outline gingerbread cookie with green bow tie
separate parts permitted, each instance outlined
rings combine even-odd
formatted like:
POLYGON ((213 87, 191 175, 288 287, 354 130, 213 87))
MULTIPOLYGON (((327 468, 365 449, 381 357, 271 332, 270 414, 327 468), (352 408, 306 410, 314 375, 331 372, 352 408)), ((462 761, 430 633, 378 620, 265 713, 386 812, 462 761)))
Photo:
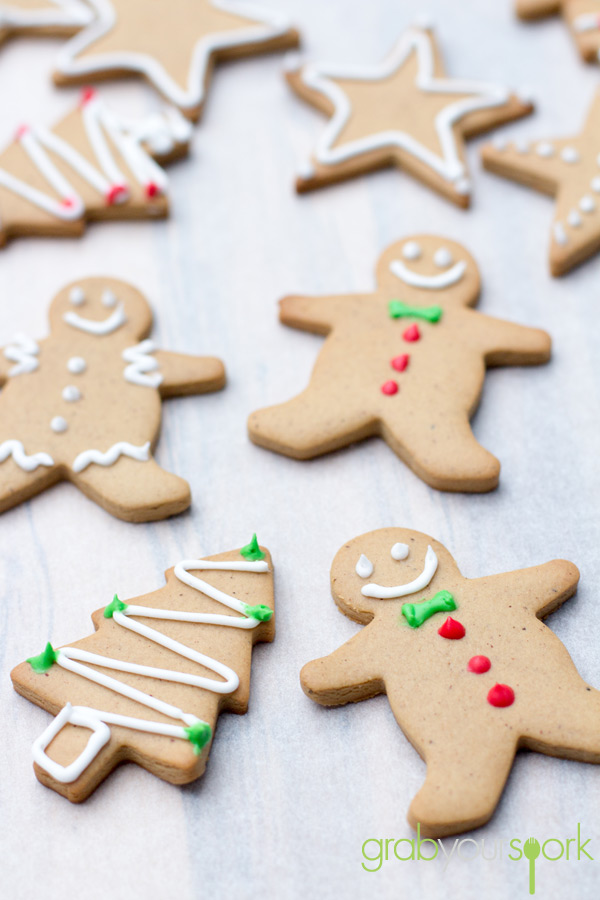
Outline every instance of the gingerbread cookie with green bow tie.
POLYGON ((541 364, 550 358, 550 338, 546 332, 490 317, 470 309, 478 300, 480 285, 478 266, 462 245, 441 237, 421 235, 397 242, 383 253, 377 267, 377 290, 371 293, 320 297, 292 296, 281 300, 282 323, 327 337, 306 390, 293 399, 251 414, 248 434, 257 445, 299 459, 312 458, 374 435, 382 437, 406 464, 430 486, 443 490, 478 492, 492 490, 498 483, 500 463, 475 440, 469 420, 479 401, 487 366, 541 364))
POLYGON ((424 835, 436 837, 480 827, 492 816, 506 783, 518 748, 526 748, 550 755, 600 764, 600 692, 583 681, 565 647, 542 620, 575 593, 580 575, 574 563, 559 559, 522 570, 465 579, 449 551, 441 543, 422 533, 402 528, 383 528, 348 541, 336 554, 331 571, 332 594, 341 612, 366 627, 335 651, 304 666, 300 676, 303 691, 316 703, 332 707, 386 693, 397 723, 427 765, 426 779, 409 807, 408 821, 424 835))

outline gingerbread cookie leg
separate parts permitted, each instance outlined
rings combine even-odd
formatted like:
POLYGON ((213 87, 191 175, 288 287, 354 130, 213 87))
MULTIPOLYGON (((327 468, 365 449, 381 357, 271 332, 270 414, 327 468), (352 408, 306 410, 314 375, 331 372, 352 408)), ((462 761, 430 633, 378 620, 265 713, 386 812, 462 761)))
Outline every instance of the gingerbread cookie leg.
POLYGON ((377 674, 369 663, 370 656, 368 652, 366 634, 363 630, 330 655, 307 663, 303 668, 300 675, 302 688, 309 698, 323 706, 337 706, 373 697, 383 692, 384 688, 381 676, 377 674))
MULTIPOLYGON (((553 691, 549 708, 541 705, 535 710, 535 720, 522 743, 528 748, 548 755, 571 758, 593 763, 600 763, 600 692, 587 684, 580 678, 569 658, 572 668, 571 678, 561 678, 559 688, 553 691)), ((549 672, 548 685, 556 680, 556 672, 549 672)))
POLYGON ((185 480, 162 469, 152 457, 148 456, 150 447, 136 448, 147 454, 134 460, 122 454, 114 464, 109 464, 113 454, 120 451, 117 444, 104 453, 94 450, 89 451, 90 463, 83 469, 68 476, 82 492, 115 516, 126 521, 137 522, 153 521, 181 512, 189 507, 191 500, 189 485, 185 480))
POLYGON ((472 432, 468 418, 462 410, 456 412, 446 409, 437 415, 433 412, 418 423, 414 419, 408 428, 404 420, 383 419, 381 423, 381 435, 397 454, 402 459, 428 484, 437 489, 453 491, 485 492, 497 487, 501 464, 492 454, 479 444, 472 432))
POLYGON ((58 481, 60 477, 58 467, 54 465, 52 459, 47 453, 27 454, 20 441, 10 440, 0 443, 0 513, 30 498, 58 481), (12 459, 7 458, 12 455, 12 459))
POLYGON ((340 448, 376 433, 376 418, 363 407, 358 406, 354 409, 348 403, 348 397, 343 400, 335 394, 328 393, 320 383, 318 391, 312 386, 288 402, 255 412, 249 418, 248 427, 251 440, 258 445, 297 459, 309 459, 340 448))

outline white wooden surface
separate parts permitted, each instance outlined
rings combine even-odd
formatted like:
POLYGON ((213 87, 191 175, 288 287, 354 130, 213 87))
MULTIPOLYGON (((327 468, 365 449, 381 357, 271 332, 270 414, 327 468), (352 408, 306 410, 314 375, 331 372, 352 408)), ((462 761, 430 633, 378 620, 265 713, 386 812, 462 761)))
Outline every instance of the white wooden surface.
MULTIPOLYGON (((600 856, 600 770, 527 753, 519 756, 495 818, 471 837, 505 842, 504 857, 493 861, 390 862, 374 875, 361 870, 361 845, 368 837, 412 837, 404 814, 424 775, 424 767, 395 724, 385 697, 330 712, 314 706, 300 691, 297 672, 305 661, 333 650, 357 630, 328 596, 330 560, 343 541, 371 528, 401 524, 431 532, 451 548, 467 576, 522 567, 564 555, 583 571, 580 592, 550 621, 588 681, 600 686, 598 421, 600 409, 598 318, 599 258, 559 282, 547 276, 546 251, 553 206, 548 199, 484 173, 470 144, 476 202, 469 213, 459 211, 394 170, 298 199, 291 189, 294 170, 320 129, 321 119, 287 92, 279 56, 229 65, 217 71, 203 123, 196 131, 192 158, 171 168, 173 216, 169 222, 92 226, 82 241, 22 240, 0 252, 0 345, 18 329, 40 337, 46 332, 46 306, 58 288, 77 276, 104 273, 130 280, 146 291, 156 311, 156 339, 166 349, 219 354, 229 367, 226 392, 166 403, 158 460, 193 483, 192 511, 173 520, 138 527, 117 521, 65 484, 0 517, 0 701, 2 713, 0 800, 0 893, 6 898, 61 897, 112 898, 302 897, 499 898, 527 895, 526 863, 506 859, 508 839, 571 837, 580 821, 594 856, 600 856), (304 386, 321 340, 278 325, 275 301, 286 292, 327 293, 369 289, 378 252, 400 236, 432 228, 466 243, 481 264, 484 282, 481 310, 549 329, 555 340, 554 360, 546 368, 497 370, 490 375, 474 425, 477 436, 503 463, 501 487, 489 496, 436 494, 405 469, 384 444, 375 440, 307 464, 284 459, 249 444, 244 420, 252 409, 288 398, 304 386), (8 671, 48 640, 65 643, 90 632, 90 613, 117 592, 126 598, 160 586, 163 569, 183 556, 210 554, 242 544, 254 529, 275 554, 278 640, 255 650, 250 713, 246 717, 222 716, 206 777, 193 786, 175 788, 130 765, 117 770, 86 804, 77 808, 39 785, 32 772, 29 746, 50 719, 12 691, 8 671)), ((510 135, 541 136, 577 130, 598 80, 598 69, 583 66, 559 19, 528 27, 513 19, 510 3, 430 1, 451 75, 497 79, 533 89, 540 103, 536 116, 505 129, 510 135)), ((378 60, 422 4, 393 0, 269 0, 289 10, 303 31, 306 51, 319 59, 378 60)), ((0 49, 0 138, 4 142, 22 119, 52 120, 68 108, 75 92, 58 92, 46 80, 57 44, 22 40, 0 49)), ((537 894, 545 898, 598 896, 598 862, 538 862, 537 894)), ((149 90, 128 84, 108 87, 105 93, 126 111, 152 104, 149 90)))

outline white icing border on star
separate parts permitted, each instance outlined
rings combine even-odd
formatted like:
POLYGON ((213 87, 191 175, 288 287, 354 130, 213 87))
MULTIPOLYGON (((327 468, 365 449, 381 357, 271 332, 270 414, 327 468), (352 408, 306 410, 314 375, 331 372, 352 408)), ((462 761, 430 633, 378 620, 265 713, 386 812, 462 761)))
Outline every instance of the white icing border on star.
POLYGON ((23 9, 8 4, 0 6, 0 28, 13 28, 18 29, 54 27, 75 27, 88 25, 92 20, 92 13, 88 6, 80 0, 45 0, 57 8, 23 9))
POLYGON ((61 74, 78 77, 115 69, 136 72, 144 76, 175 105, 183 109, 194 109, 203 102, 205 94, 205 77, 210 67, 211 55, 217 50, 269 41, 282 36, 290 30, 291 24, 287 17, 280 13, 266 11, 252 3, 236 2, 229 0, 209 0, 213 7, 224 12, 257 20, 256 25, 249 28, 207 35, 199 39, 195 46, 189 71, 187 88, 183 88, 171 77, 163 65, 155 58, 148 54, 136 52, 99 53, 86 60, 76 60, 77 56, 110 31, 117 21, 117 16, 110 0, 87 0, 97 14, 94 21, 84 30, 68 41, 58 55, 55 66, 61 74))
POLYGON ((317 143, 314 157, 321 165, 333 165, 374 150, 395 147, 405 150, 427 165, 448 182, 457 182, 465 176, 466 168, 458 153, 452 127, 462 117, 472 112, 501 105, 508 101, 510 93, 506 88, 489 83, 435 77, 432 39, 430 33, 409 29, 400 38, 390 54, 381 64, 373 66, 363 65, 343 66, 306 64, 299 75, 306 85, 327 97, 334 106, 334 114, 317 143), (337 148, 333 147, 352 113, 350 101, 344 92, 332 79, 352 79, 368 81, 383 80, 393 75, 406 62, 413 50, 417 52, 419 69, 416 85, 420 90, 435 93, 467 93, 475 96, 451 102, 437 114, 435 124, 443 155, 439 155, 424 146, 411 135, 400 131, 387 131, 348 142, 337 148))

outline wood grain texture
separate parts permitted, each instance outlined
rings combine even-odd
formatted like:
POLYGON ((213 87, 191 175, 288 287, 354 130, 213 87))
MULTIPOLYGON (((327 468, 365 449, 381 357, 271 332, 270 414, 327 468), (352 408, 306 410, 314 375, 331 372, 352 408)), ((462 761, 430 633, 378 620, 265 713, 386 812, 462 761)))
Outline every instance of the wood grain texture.
MULTIPOLYGON (((303 694, 298 679, 302 665, 337 648, 360 628, 338 612, 328 589, 331 560, 344 541, 375 528, 399 524, 433 534, 459 559, 466 578, 521 568, 559 557, 574 560, 583 575, 577 595, 549 619, 586 681, 600 687, 598 604, 600 475, 597 450, 600 397, 597 259, 557 283, 546 274, 549 200, 481 171, 476 140, 468 148, 474 183, 474 207, 465 214, 393 170, 297 198, 293 177, 324 122, 289 93, 276 56, 220 66, 189 159, 170 167, 173 216, 165 222, 91 225, 83 239, 20 241, 0 252, 0 339, 19 331, 44 336, 48 298, 72 279, 106 273, 138 285, 154 307, 156 344, 190 354, 215 354, 227 365, 229 380, 224 392, 166 403, 158 462, 191 482, 192 509, 173 520, 138 526, 115 520, 65 483, 0 517, 0 708, 3 714, 0 837, 3 894, 21 898, 83 895, 90 900, 193 900, 210 897, 402 898, 511 899, 527 895, 527 862, 506 859, 509 839, 573 837, 580 822, 596 860, 600 854, 600 771, 593 765, 520 754, 493 820, 469 838, 505 843, 502 860, 389 862, 372 875, 361 869, 361 847, 366 838, 413 837, 403 813, 424 779, 424 765, 399 730, 384 696, 339 709, 321 709, 303 694), (309 463, 286 459, 251 445, 245 433, 250 411, 282 401, 304 388, 323 339, 282 326, 277 320, 277 300, 288 294, 331 294, 371 290, 373 263, 386 246, 405 234, 434 230, 467 245, 483 272, 482 313, 545 328, 555 341, 549 366, 491 371, 473 424, 476 437, 503 461, 501 487, 487 496, 442 495, 425 486, 376 438, 309 463), (89 612, 119 593, 131 597, 155 589, 165 568, 182 557, 208 555, 247 542, 253 529, 274 554, 278 638, 254 651, 249 714, 221 716, 206 773, 196 786, 166 785, 134 766, 122 766, 87 802, 76 809, 36 781, 29 756, 31 743, 51 719, 12 691, 11 668, 50 641, 66 644, 89 632, 89 612)), ((429 2, 428 8, 440 24, 446 62, 453 73, 534 86, 540 102, 536 116, 505 129, 509 136, 574 131, 582 120, 598 79, 592 67, 577 66, 568 34, 558 17, 533 32, 515 18, 511 3, 429 2)), ((423 3, 391 0, 261 0, 288 10, 305 34, 305 50, 321 60, 379 60, 423 3)), ((52 121, 69 109, 77 92, 58 92, 47 83, 57 42, 10 41, 0 51, 0 124, 1 140, 24 118, 52 121)), ((537 862, 537 894, 551 900, 594 896, 598 862, 537 862)), ((126 113, 152 107, 152 95, 139 85, 106 86, 109 101, 126 113)))

